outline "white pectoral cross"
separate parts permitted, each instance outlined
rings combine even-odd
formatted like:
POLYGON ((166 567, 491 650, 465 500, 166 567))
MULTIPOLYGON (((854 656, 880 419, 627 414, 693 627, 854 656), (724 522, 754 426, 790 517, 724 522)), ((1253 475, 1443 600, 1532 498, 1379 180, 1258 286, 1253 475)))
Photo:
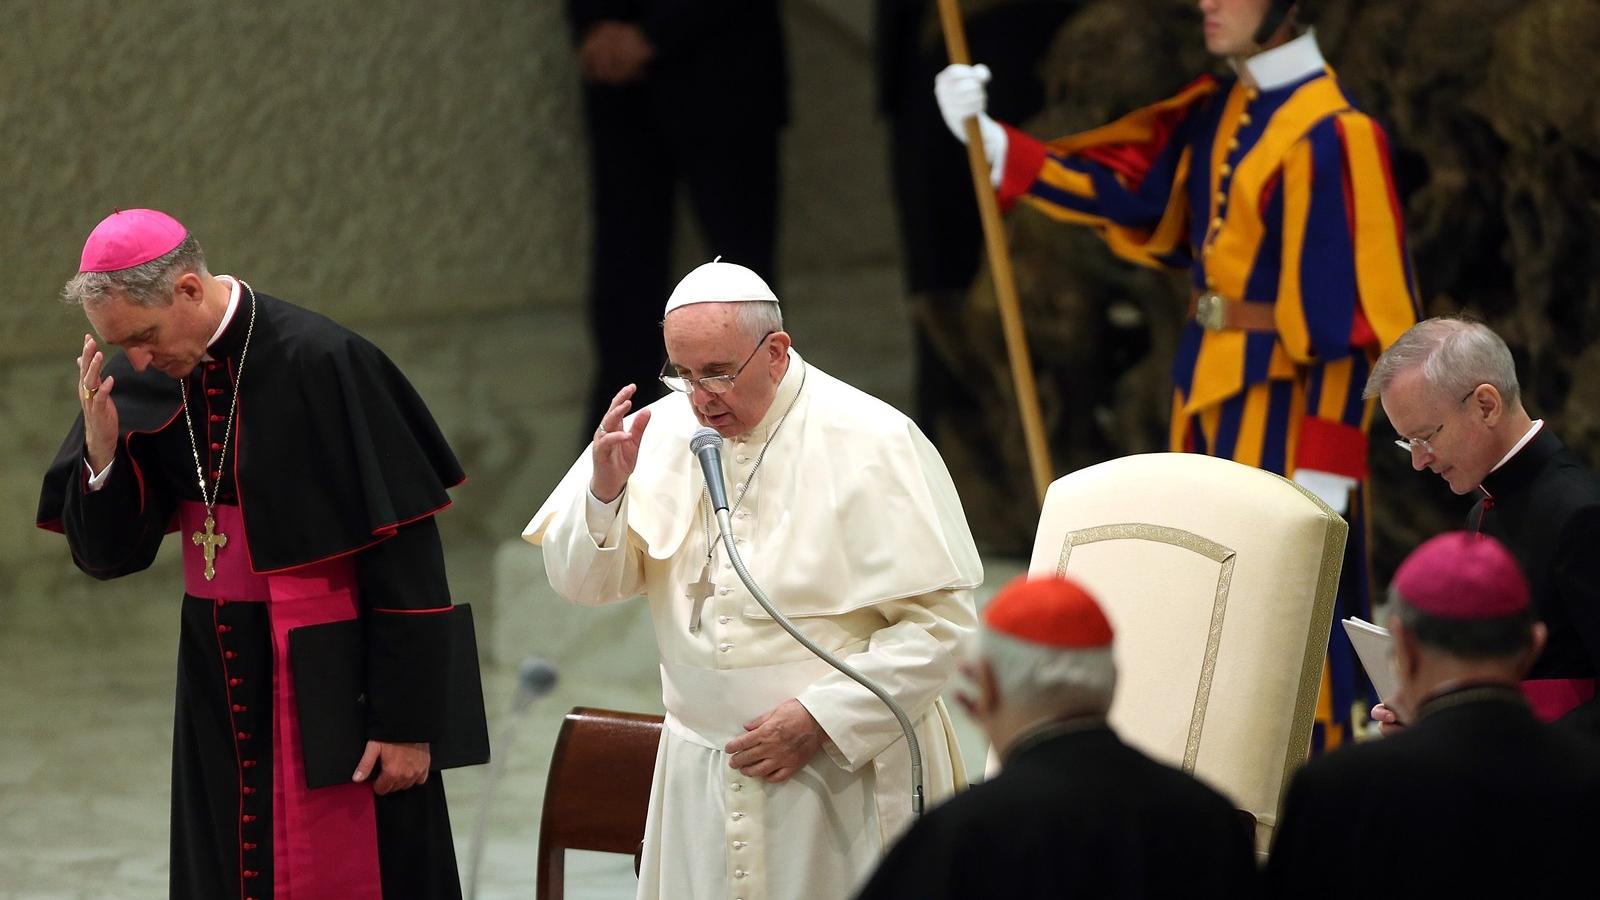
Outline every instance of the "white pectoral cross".
POLYGON ((710 563, 708 559, 702 570, 697 581, 691 583, 687 586, 686 595, 693 605, 689 629, 690 633, 696 634, 700 631, 703 607, 706 600, 714 594, 716 587, 710 576, 710 563))

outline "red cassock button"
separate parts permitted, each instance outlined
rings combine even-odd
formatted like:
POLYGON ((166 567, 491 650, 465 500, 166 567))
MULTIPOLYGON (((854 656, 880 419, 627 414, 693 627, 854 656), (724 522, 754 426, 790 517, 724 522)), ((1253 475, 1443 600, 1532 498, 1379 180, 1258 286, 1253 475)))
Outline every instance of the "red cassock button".
POLYGON ((219 423, 224 421, 224 416, 217 414, 212 414, 208 417, 211 422, 215 423, 219 423))
POLYGON ((253 795, 256 791, 255 787, 244 786, 241 791, 243 795, 248 796, 253 795))
POLYGON ((217 632, 225 634, 231 631, 231 626, 224 624, 219 624, 217 627, 217 632))
POLYGON ((224 651, 223 657, 228 660, 232 660, 236 658, 236 653, 233 651, 224 651))
POLYGON ((244 870, 241 875, 246 879, 253 879, 257 877, 259 873, 253 870, 244 870))
POLYGON ((243 760, 241 764, 243 768, 249 769, 256 767, 256 761, 252 759, 246 759, 248 760, 243 760))
POLYGON ((249 842, 244 842, 242 845, 242 849, 246 851, 251 851, 255 850, 259 846, 255 843, 249 842))
POLYGON ((253 815, 246 814, 241 816, 241 821, 246 824, 253 823, 257 817, 253 815))
POLYGON ((215 396, 219 395, 224 392, 219 388, 208 388, 205 393, 209 396, 215 396))
POLYGON ((222 444, 219 442, 212 442, 210 445, 210 449, 213 451, 220 451, 222 448, 222 444))
POLYGON ((239 731, 236 735, 238 740, 242 741, 250 739, 251 735, 249 732, 239 731))
POLYGON ((244 679, 239 677, 233 677, 228 680, 229 687, 237 687, 243 684, 244 679))
POLYGON ((237 713, 241 713, 247 711, 247 706, 239 704, 233 704, 231 708, 233 712, 237 713))

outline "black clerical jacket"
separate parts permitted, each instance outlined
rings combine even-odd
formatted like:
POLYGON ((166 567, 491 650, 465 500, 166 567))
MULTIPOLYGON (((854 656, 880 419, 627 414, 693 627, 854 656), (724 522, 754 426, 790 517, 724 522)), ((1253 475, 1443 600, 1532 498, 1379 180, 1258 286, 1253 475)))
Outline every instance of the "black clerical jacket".
POLYGON ((1417 722, 1394 736, 1347 746, 1310 761, 1296 774, 1286 797, 1268 864, 1269 895, 1284 898, 1408 897, 1548 897, 1593 896, 1593 850, 1600 841, 1600 746, 1581 734, 1537 722, 1516 688, 1504 685, 1467 687, 1424 703, 1417 722))
POLYGON ((859 895, 857 900, 932 900, 987 897, 1054 898, 1252 897, 1256 879, 1250 836, 1230 803, 1220 794, 1183 773, 1159 763, 1121 741, 1107 726, 1101 724, 1048 735, 1010 753, 1000 774, 932 809, 895 845, 859 895))
MULTIPOLYGON (((1499 469, 1485 477, 1482 488, 1489 496, 1480 498, 1469 516, 1469 527, 1477 527, 1504 543, 1519 561, 1529 582, 1533 607, 1549 631, 1546 647, 1528 674, 1529 679, 1594 679, 1600 667, 1600 480, 1545 425, 1535 437, 1499 469)), ((1568 715, 1593 725, 1600 722, 1600 700, 1593 700, 1568 715)))

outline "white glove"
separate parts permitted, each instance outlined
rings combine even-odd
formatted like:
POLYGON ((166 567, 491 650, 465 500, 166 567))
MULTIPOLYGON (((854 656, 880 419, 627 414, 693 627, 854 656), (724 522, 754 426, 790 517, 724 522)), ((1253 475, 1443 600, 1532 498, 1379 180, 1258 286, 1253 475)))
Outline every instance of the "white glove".
POLYGON ((1357 484, 1356 479, 1317 470, 1299 469, 1294 473, 1292 481, 1314 494, 1341 516, 1348 512, 1349 492, 1357 484))
POLYGON ((935 95, 942 116, 949 130, 963 143, 968 139, 964 121, 974 116, 978 119, 984 152, 991 165, 991 183, 998 188, 1003 173, 1008 141, 1004 128, 984 112, 986 101, 985 86, 992 76, 986 65, 969 66, 952 64, 943 69, 935 78, 935 95))

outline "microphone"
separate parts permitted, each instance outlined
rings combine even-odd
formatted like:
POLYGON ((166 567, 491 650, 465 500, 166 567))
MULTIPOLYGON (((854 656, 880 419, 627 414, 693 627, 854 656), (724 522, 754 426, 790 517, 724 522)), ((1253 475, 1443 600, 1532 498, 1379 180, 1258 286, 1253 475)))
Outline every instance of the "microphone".
POLYGON ((558 682, 558 671, 552 664, 540 658, 530 656, 520 664, 518 679, 518 690, 512 706, 513 715, 522 712, 535 700, 551 692, 558 682))
POLYGON ((476 900, 478 888, 478 876, 482 861, 489 806, 497 783, 503 771, 505 748, 511 736, 513 728, 533 701, 551 692, 558 682, 558 671, 554 665, 541 658, 529 656, 519 666, 517 691, 512 701, 510 712, 499 731, 485 780, 470 848, 465 897, 469 900, 476 900))
POLYGON ((703 473, 713 511, 727 511, 729 507, 725 482, 720 463, 720 450, 723 440, 719 433, 711 427, 702 427, 693 434, 690 441, 690 450, 699 460, 703 473))
POLYGON ((911 764, 913 816, 920 818, 924 809, 924 787, 922 755, 913 724, 901 705, 881 686, 820 646, 796 627, 770 600, 751 575, 736 546, 720 462, 721 435, 714 429, 703 426, 690 439, 690 450, 699 458, 725 550, 729 561, 741 581, 761 608, 782 628, 814 655, 876 696, 895 717, 905 739, 911 764))

